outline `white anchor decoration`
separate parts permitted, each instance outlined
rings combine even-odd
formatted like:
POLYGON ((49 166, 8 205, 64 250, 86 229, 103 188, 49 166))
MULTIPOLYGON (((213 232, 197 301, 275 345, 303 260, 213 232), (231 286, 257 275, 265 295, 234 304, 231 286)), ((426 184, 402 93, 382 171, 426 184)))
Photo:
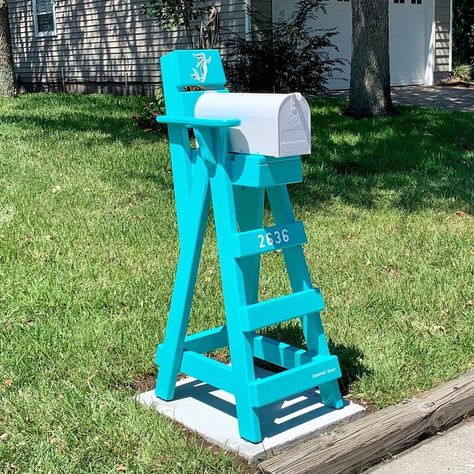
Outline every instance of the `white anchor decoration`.
POLYGON ((207 65, 211 62, 212 57, 206 58, 205 53, 197 53, 192 55, 198 59, 196 66, 196 68, 193 68, 193 73, 191 74, 191 78, 196 80, 202 83, 206 80, 208 69, 207 65))

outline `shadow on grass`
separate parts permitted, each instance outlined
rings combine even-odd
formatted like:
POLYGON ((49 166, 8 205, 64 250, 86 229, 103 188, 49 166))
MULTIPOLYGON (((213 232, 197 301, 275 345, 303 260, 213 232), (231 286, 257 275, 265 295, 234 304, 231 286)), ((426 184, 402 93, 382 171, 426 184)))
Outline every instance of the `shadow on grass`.
POLYGON ((342 377, 339 381, 340 387, 343 395, 347 395, 349 393, 351 384, 364 376, 370 377, 372 374, 372 370, 363 363, 364 355, 356 346, 351 344, 347 345, 339 343, 329 340, 329 349, 331 354, 337 356, 341 367, 342 377))
MULTIPOLYGON (((319 99, 312 102, 313 142, 313 155, 304 158, 304 183, 291 187, 293 201, 298 207, 309 208, 325 206, 337 201, 361 208, 391 207, 410 212, 425 208, 440 210, 460 210, 474 214, 472 194, 474 187, 474 118, 472 113, 456 113, 416 107, 400 107, 400 115, 386 118, 358 120, 343 116, 345 101, 336 99, 319 99)), ((86 139, 88 146, 98 147, 118 142, 131 147, 135 140, 163 143, 163 136, 153 132, 143 132, 131 118, 133 114, 139 112, 148 99, 143 97, 129 97, 38 94, 21 98, 2 113, 1 124, 10 123, 25 129, 38 128, 46 134, 67 134, 62 138, 73 139, 75 133, 91 133, 86 139)), ((157 181, 157 175, 147 175, 139 178, 157 181)), ((133 163, 130 163, 131 178, 134 177, 133 163)), ((169 183, 157 183, 169 190, 169 183)))
POLYGON ((141 97, 120 97, 104 95, 45 94, 32 94, 19 97, 18 102, 12 102, 12 106, 1 114, 0 124, 9 124, 20 126, 25 129, 39 129, 46 134, 52 136, 56 134, 94 133, 100 135, 89 141, 91 145, 98 146, 119 142, 129 145, 137 139, 156 142, 163 140, 163 136, 155 132, 144 132, 133 118, 135 114, 139 113, 149 98, 141 97))
POLYGON ((319 100, 312 103, 313 137, 313 155, 303 158, 304 168, 304 183, 293 187, 293 202, 304 208, 319 206, 338 200, 350 205, 365 208, 374 208, 383 203, 410 213, 422 208, 441 209, 460 209, 472 213, 474 209, 472 194, 474 187, 474 115, 469 113, 453 113, 437 110, 412 107, 401 107, 399 116, 385 118, 357 120, 342 115, 345 102, 341 100, 319 100))
MULTIPOLYGON (((330 354, 337 356, 341 367, 342 377, 339 381, 339 383, 343 396, 349 393, 351 384, 364 376, 369 376, 373 373, 364 363, 364 355, 359 348, 351 344, 347 345, 329 340, 328 342, 330 354)), ((262 334, 273 339, 284 342, 293 346, 305 349, 307 348, 301 327, 298 321, 294 321, 290 323, 269 327, 262 331, 262 334)), ((281 368, 258 359, 258 365, 264 368, 275 371, 281 371, 281 368)))

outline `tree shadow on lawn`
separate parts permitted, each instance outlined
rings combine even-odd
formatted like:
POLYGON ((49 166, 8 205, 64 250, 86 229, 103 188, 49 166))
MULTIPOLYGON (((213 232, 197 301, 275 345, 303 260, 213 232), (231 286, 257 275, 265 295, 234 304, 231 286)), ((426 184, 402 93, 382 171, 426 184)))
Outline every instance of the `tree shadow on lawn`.
POLYGON ((155 142, 164 141, 164 136, 155 132, 144 132, 133 118, 134 114, 139 113, 144 104, 151 99, 144 97, 126 98, 103 95, 75 95, 71 94, 55 95, 33 94, 20 99, 12 108, 2 113, 0 124, 10 124, 20 126, 24 129, 41 129, 45 134, 57 137, 56 133, 64 134, 64 137, 59 136, 59 140, 78 133, 94 133, 100 135, 88 140, 91 146, 99 146, 119 142, 125 145, 130 145, 136 140, 155 142))
MULTIPOLYGON (((293 201, 298 207, 307 208, 326 206, 337 200, 353 206, 370 209, 383 205, 411 212, 424 208, 443 210, 461 210, 474 214, 472 194, 474 186, 474 116, 470 113, 455 113, 417 107, 399 107, 400 115, 394 117, 358 120, 343 116, 345 101, 332 99, 320 100, 312 102, 313 140, 313 155, 304 158, 304 183, 291 187, 293 201)), ((61 139, 76 139, 76 132, 91 133, 84 139, 88 146, 99 147, 118 142, 130 147, 136 140, 165 145, 163 135, 141 130, 131 117, 149 99, 145 98, 119 98, 112 96, 90 96, 72 95, 58 96, 30 95, 2 114, 1 123, 10 123, 26 129, 38 128, 47 134, 66 133, 61 139)), ((130 177, 156 181, 156 175, 141 176, 130 161, 130 177)), ((170 183, 159 183, 168 189, 170 183)))
POLYGON ((377 207, 382 202, 407 212, 412 212, 423 208, 463 210, 473 214, 474 206, 472 195, 474 187, 474 115, 469 113, 453 113, 437 110, 412 107, 399 107, 400 115, 386 118, 356 120, 342 115, 345 101, 331 101, 313 102, 313 155, 303 158, 304 168, 304 184, 294 186, 292 196, 295 204, 304 208, 310 208, 338 200, 350 205, 368 209, 377 207))

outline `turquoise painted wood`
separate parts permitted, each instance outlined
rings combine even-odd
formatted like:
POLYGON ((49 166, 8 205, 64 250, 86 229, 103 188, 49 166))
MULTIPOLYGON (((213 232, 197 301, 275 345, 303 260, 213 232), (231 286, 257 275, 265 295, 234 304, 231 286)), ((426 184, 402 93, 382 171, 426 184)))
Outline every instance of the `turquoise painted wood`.
POLYGON ((241 324, 244 331, 253 331, 294 318, 322 310, 324 306, 321 294, 319 289, 307 289, 302 291, 242 307, 240 313, 241 324))
POLYGON ((187 128, 200 127, 227 127, 236 126, 240 124, 240 120, 238 119, 225 120, 219 119, 207 119, 190 117, 182 116, 170 116, 166 115, 157 117, 157 122, 162 123, 177 125, 182 125, 187 128))
POLYGON ((306 234, 302 222, 298 221, 293 223, 277 226, 255 229, 247 231, 241 231, 237 234, 234 234, 235 244, 234 256, 239 258, 247 256, 265 253, 272 251, 279 250, 293 246, 301 245, 307 242, 306 234))
POLYGON ((302 166, 300 157, 277 158, 258 155, 240 154, 234 154, 229 157, 228 170, 232 181, 235 186, 239 185, 247 187, 252 187, 260 189, 275 186, 280 184, 284 185, 301 182, 303 178, 302 173, 302 166))
POLYGON ((323 403, 334 408, 342 408, 342 401, 338 385, 341 373, 337 357, 330 354, 320 317, 324 304, 320 290, 312 286, 302 247, 307 240, 303 224, 295 219, 286 185, 302 181, 301 157, 278 158, 248 154, 233 154, 228 152, 228 128, 239 125, 241 120, 233 118, 231 110, 227 119, 194 118, 194 106, 202 91, 214 90, 224 94, 226 81, 219 53, 214 50, 182 50, 168 54, 161 58, 163 83, 167 115, 157 119, 168 124, 180 247, 180 252, 164 341, 157 346, 156 362, 159 367, 156 389, 156 396, 169 401, 174 397, 176 380, 180 371, 234 394, 240 433, 242 437, 252 442, 261 442, 263 435, 259 418, 259 408, 311 388, 319 387, 323 403), (191 335, 186 334, 211 199, 213 206, 226 317, 226 325, 191 335), (258 288, 261 254, 277 250, 283 253, 293 293, 265 301, 258 301, 258 288), (308 349, 303 350, 258 334, 255 330, 294 318, 300 318, 308 349), (256 378, 253 357, 262 358, 288 370, 263 378, 256 378), (229 345, 231 367, 211 359, 204 353, 229 345), (269 199, 275 222, 273 227, 263 227, 264 195, 269 199), (191 148, 188 131, 192 127, 199 147, 191 148))

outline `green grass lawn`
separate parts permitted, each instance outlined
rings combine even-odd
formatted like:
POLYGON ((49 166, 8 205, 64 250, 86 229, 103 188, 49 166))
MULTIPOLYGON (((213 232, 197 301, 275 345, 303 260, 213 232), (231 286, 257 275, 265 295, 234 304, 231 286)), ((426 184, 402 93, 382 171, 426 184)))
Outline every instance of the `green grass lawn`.
MULTIPOLYGON (((0 100, 0 473, 109 473, 125 468, 132 473, 172 473, 238 472, 244 469, 231 455, 216 451, 163 418, 133 403, 134 388, 143 375, 154 373, 154 346, 163 337, 178 251, 172 180, 166 141, 155 134, 140 130, 129 118, 147 99, 103 96, 26 95, 14 100, 0 100)), ((474 115, 404 107, 398 117, 358 121, 340 115, 345 103, 335 100, 313 101, 313 156, 304 158, 305 183, 291 187, 297 215, 305 222, 309 240, 306 253, 314 281, 321 287, 328 307, 322 316, 333 351, 341 358, 344 393, 383 408, 473 368, 474 336, 474 115)), ((191 322, 193 332, 224 322, 216 250, 212 226, 206 240, 191 322)), ((278 253, 263 258, 262 298, 287 291, 288 285, 278 253)), ((287 325, 271 331, 290 341, 300 340, 298 326, 287 325)))

